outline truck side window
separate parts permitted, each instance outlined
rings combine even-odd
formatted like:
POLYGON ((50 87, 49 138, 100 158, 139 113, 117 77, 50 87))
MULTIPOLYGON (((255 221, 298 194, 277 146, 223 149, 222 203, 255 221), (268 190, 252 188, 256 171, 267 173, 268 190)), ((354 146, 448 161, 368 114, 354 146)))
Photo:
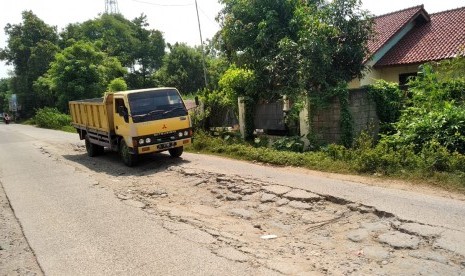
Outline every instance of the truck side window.
POLYGON ((122 99, 115 99, 115 113, 121 115, 119 116, 123 116, 126 123, 128 123, 129 118, 128 115, 128 111, 124 104, 124 100, 122 99))
POLYGON ((124 100, 122 99, 115 99, 115 113, 118 114, 121 106, 123 107, 125 106, 124 104, 124 100))

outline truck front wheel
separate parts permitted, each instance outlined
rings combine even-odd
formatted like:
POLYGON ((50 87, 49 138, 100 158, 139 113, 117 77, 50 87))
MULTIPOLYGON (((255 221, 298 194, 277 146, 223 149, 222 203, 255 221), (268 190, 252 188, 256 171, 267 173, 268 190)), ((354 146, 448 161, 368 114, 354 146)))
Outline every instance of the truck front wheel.
POLYGON ((129 152, 129 149, 126 144, 124 140, 120 142, 119 151, 119 153, 122 159, 124 164, 129 167, 130 167, 134 166, 137 161, 137 156, 129 152))
POLYGON ((181 156, 183 152, 183 146, 179 147, 177 147, 175 148, 169 149, 169 153, 173 158, 177 158, 181 156))
POLYGON ((103 153, 103 147, 98 145, 96 145, 90 142, 88 135, 86 135, 85 138, 85 144, 87 153, 89 157, 94 157, 98 155, 103 153))

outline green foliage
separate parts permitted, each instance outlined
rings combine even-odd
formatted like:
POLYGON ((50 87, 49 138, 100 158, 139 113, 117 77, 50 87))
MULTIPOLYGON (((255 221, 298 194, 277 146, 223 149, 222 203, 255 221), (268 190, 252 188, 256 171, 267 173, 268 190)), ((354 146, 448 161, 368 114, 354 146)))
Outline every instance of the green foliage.
POLYGON ((51 67, 43 77, 39 78, 35 84, 36 91, 43 97, 51 97, 56 101, 56 105, 60 111, 66 111, 68 108, 68 101, 89 98, 101 97, 106 90, 110 81, 124 75, 125 70, 117 59, 113 57, 109 57, 104 53, 100 51, 93 44, 85 42, 79 41, 56 55, 55 61, 51 63, 51 67))
POLYGON ((112 92, 122 91, 126 91, 128 87, 124 79, 122 78, 118 78, 114 79, 108 84, 107 91, 112 92))
POLYGON ((100 44, 100 50, 106 53, 110 56, 117 57, 121 64, 131 70, 126 77, 127 84, 133 89, 150 87, 155 85, 151 75, 161 67, 166 45, 162 33, 157 30, 148 30, 147 17, 143 14, 131 21, 126 19, 120 14, 102 14, 97 18, 76 24, 69 24, 61 34, 63 48, 71 46, 74 42, 82 40, 88 42, 100 44))
POLYGON ((255 92, 256 82, 255 71, 237 68, 235 65, 231 65, 219 81, 219 86, 225 97, 233 107, 237 107, 238 97, 242 97, 246 112, 245 117, 245 137, 248 141, 253 138, 253 133, 255 129, 254 122, 255 105, 258 96, 255 92))
POLYGON ((394 123, 396 133, 382 138, 388 143, 396 147, 408 146, 412 145, 416 152, 421 152, 425 147, 429 147, 433 144, 438 143, 451 152, 457 151, 462 154, 465 153, 465 109, 463 108, 465 101, 465 78, 446 79, 440 78, 439 73, 434 71, 432 65, 424 65, 421 69, 419 76, 409 83, 409 90, 412 96, 408 107, 402 113, 398 122, 394 123))
POLYGON ((416 150, 419 151, 433 141, 437 141, 452 152, 457 151, 465 154, 465 110, 461 107, 446 103, 441 110, 433 110, 429 111, 423 108, 411 107, 406 110, 401 117, 399 122, 395 124, 397 132, 391 136, 387 136, 383 139, 398 146, 413 145, 416 150))
POLYGON ((0 112, 7 111, 8 111, 9 104, 8 100, 11 95, 10 84, 10 79, 0 79, 0 112))
POLYGON ((371 34, 371 22, 367 13, 361 10, 359 1, 334 0, 329 3, 322 1, 301 1, 297 0, 279 1, 269 1, 265 0, 251 1, 221 0, 224 7, 219 17, 221 25, 222 48, 230 60, 242 68, 249 68, 256 72, 258 84, 257 93, 265 99, 276 99, 278 95, 300 94, 303 88, 312 94, 322 93, 342 82, 347 82, 360 75, 364 67, 363 62, 368 52, 367 43, 371 34))
POLYGON ((207 75, 208 83, 208 87, 206 87, 210 90, 219 90, 219 82, 222 77, 228 68, 230 68, 230 65, 226 58, 219 56, 208 56, 207 54, 206 59, 207 75))
POLYGON ((253 95, 255 82, 255 76, 253 71, 238 68, 234 65, 231 65, 225 72, 219 81, 218 90, 209 91, 205 89, 199 92, 199 96, 204 105, 205 109, 209 114, 209 116, 216 116, 216 114, 222 113, 226 109, 233 109, 237 114, 238 110, 237 107, 238 97, 242 97, 246 107, 247 114, 245 114, 246 120, 246 136, 248 140, 253 137, 254 126, 253 121, 253 114, 255 100, 247 95, 253 95))
POLYGON ((270 141, 268 137, 266 136, 257 136, 259 137, 255 137, 253 142, 253 146, 258 148, 259 147, 268 147, 270 141))
POLYGON ((22 112, 24 116, 32 116, 34 109, 43 106, 43 104, 32 90, 33 81, 46 72, 50 63, 53 59, 55 54, 58 50, 57 44, 58 38, 56 28, 46 24, 31 11, 24 11, 22 14, 22 23, 15 25, 7 24, 5 28, 5 32, 7 36, 7 47, 0 50, 0 60, 4 60, 9 64, 14 66, 14 75, 11 81, 10 88, 13 94, 17 94, 18 102, 22 107, 22 112))
POLYGON ((60 113, 58 110, 59 109, 46 107, 45 108, 37 110, 35 115, 33 118, 34 123, 38 126, 43 128, 54 129, 62 129, 63 127, 70 126, 71 121, 71 117, 69 115, 60 113))
POLYGON ((341 142, 344 146, 348 147, 352 147, 354 133, 353 132, 353 119, 349 109, 349 90, 345 87, 339 87, 337 93, 339 96, 339 101, 341 110, 340 114, 341 118, 340 117, 341 135, 341 142))
MULTIPOLYGON (((256 161, 283 166, 295 166, 340 173, 355 173, 380 175, 419 181, 454 189, 465 192, 465 155, 456 152, 452 153, 437 143, 433 143, 423 149, 418 155, 412 147, 393 148, 390 144, 382 142, 374 146, 373 140, 368 134, 364 133, 355 140, 355 147, 350 149, 340 145, 329 145, 318 151, 301 153, 297 152, 276 150, 277 149, 260 147, 255 143, 251 145, 240 140, 236 140, 233 144, 230 140, 217 137, 212 137, 203 132, 196 132, 191 149, 196 151, 217 154, 244 160, 256 161)), ((286 148, 285 141, 281 141, 282 147, 286 148)))
POLYGON ((463 79, 465 78, 464 74, 465 70, 465 44, 459 52, 455 58, 441 61, 442 62, 434 63, 432 65, 436 73, 439 80, 444 81, 458 79, 463 79))
POLYGON ((393 123, 397 122, 401 114, 401 111, 405 106, 406 99, 404 93, 400 89, 398 83, 390 83, 383 80, 378 80, 372 85, 366 87, 367 91, 370 96, 374 101, 376 105, 376 112, 378 117, 380 121, 380 134, 390 134, 394 131, 393 123))
POLYGON ((202 55, 200 51, 183 43, 177 43, 173 45, 169 45, 170 51, 163 59, 163 65, 160 70, 156 72, 155 77, 157 83, 162 86, 176 87, 183 94, 194 93, 205 87, 204 74, 202 63, 202 55))
POLYGON ((226 71, 219 81, 219 87, 221 91, 225 98, 224 103, 232 106, 236 106, 237 101, 238 97, 253 97, 255 92, 254 85, 255 87, 255 73, 251 70, 241 69, 236 67, 235 65, 231 65, 226 71))
POLYGON ((293 137, 286 137, 280 138, 274 141, 272 145, 273 148, 279 151, 303 152, 304 147, 304 143, 299 136, 295 136, 293 137))

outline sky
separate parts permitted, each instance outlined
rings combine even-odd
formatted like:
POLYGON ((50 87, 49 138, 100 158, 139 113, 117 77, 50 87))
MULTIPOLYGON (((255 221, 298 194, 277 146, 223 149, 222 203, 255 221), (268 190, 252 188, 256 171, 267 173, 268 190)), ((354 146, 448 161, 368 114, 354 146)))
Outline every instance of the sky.
MULTIPOLYGON (((200 39, 195 6, 195 0, 117 0, 119 11, 128 19, 133 19, 143 14, 147 15, 150 29, 162 30, 166 43, 184 42, 192 46, 200 44, 200 39)), ((56 26, 60 32, 67 24, 81 22, 95 18, 105 11, 105 0, 16 0, 12 1, 0 0, 0 48, 5 48, 7 39, 3 29, 7 23, 18 25, 21 21, 21 11, 30 10, 49 25, 56 26)), ((362 0, 364 9, 368 10, 375 15, 379 15, 423 4, 428 13, 433 13, 465 6, 465 0, 362 0)), ((199 11, 199 16, 203 39, 210 39, 219 29, 219 25, 215 19, 222 6, 215 0, 197 0, 199 11)), ((0 61, 0 78, 7 77, 7 73, 11 68, 0 61)))

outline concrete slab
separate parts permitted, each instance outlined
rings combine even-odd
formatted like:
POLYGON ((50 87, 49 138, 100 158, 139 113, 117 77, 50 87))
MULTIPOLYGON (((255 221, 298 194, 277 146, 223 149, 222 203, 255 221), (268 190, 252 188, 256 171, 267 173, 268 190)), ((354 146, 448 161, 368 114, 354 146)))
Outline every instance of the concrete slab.
POLYGON ((398 249, 417 249, 419 246, 420 240, 418 237, 406 234, 396 231, 392 231, 387 233, 381 234, 378 238, 379 242, 387 244, 392 247, 398 249))

